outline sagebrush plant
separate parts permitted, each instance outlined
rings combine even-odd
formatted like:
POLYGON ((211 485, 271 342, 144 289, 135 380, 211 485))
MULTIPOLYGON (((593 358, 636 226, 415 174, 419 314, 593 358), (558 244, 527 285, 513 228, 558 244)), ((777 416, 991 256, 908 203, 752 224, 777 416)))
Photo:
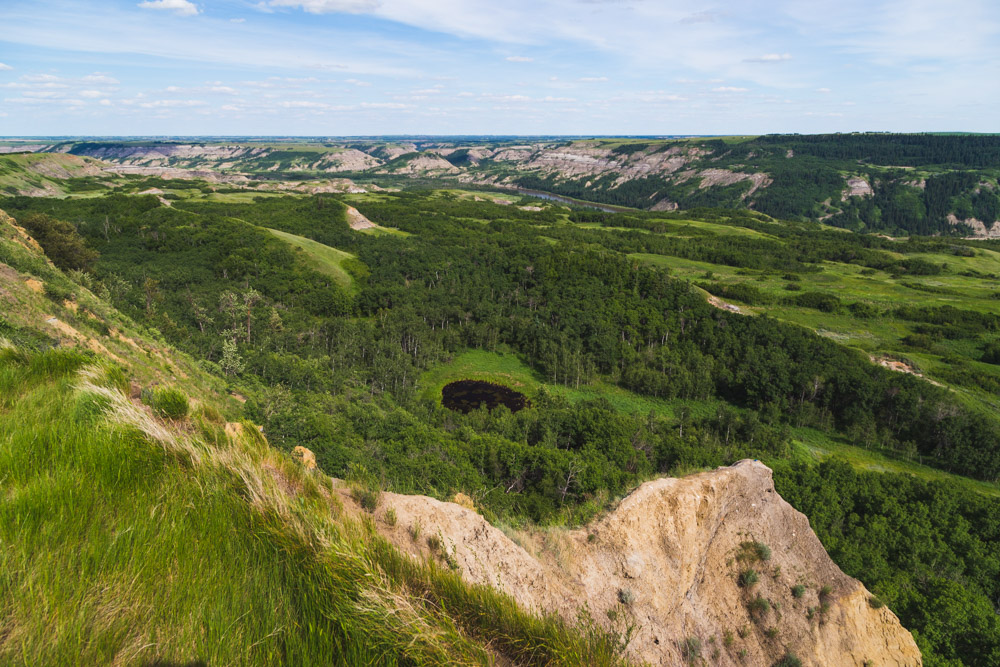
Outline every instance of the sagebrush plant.
POLYGON ((0 472, 9 500, 0 505, 0 537, 6 547, 2 553, 0 663, 5 664, 249 664, 457 664, 484 664, 498 657, 519 664, 620 664, 621 642, 592 626, 573 627, 554 617, 529 615, 492 588, 466 585, 459 576, 431 563, 406 558, 375 533, 372 523, 333 510, 328 484, 270 446, 250 423, 226 440, 206 442, 196 429, 179 430, 132 403, 122 390, 121 371, 81 352, 56 350, 32 354, 0 345, 0 472))

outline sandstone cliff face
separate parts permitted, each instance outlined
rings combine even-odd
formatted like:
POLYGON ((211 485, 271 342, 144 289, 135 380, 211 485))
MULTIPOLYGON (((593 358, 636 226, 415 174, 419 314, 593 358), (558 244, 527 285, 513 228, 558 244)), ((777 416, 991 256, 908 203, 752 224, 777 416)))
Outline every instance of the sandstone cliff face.
POLYGON ((556 612, 573 621, 583 607, 600 623, 620 630, 624 622, 635 627, 629 649, 631 657, 657 666, 682 664, 686 640, 697 639, 701 655, 716 665, 771 665, 790 652, 808 665, 861 667, 865 665, 920 666, 921 656, 911 636, 887 608, 873 609, 865 586, 841 572, 826 553, 804 517, 775 493, 769 468, 750 459, 728 467, 679 479, 662 479, 643 484, 607 516, 581 530, 549 530, 516 536, 524 548, 468 508, 419 496, 384 494, 378 515, 392 507, 398 519, 394 527, 378 520, 379 529, 402 550, 418 555, 430 555, 426 536, 437 535, 467 581, 498 586, 526 607, 556 612), (750 567, 759 573, 759 583, 745 588, 736 583, 740 572, 750 567), (772 553, 765 561, 749 555, 752 542, 767 545, 772 553), (757 596, 768 601, 768 609, 750 610, 757 596), (792 587, 801 584, 807 588, 800 598, 793 597, 792 587))

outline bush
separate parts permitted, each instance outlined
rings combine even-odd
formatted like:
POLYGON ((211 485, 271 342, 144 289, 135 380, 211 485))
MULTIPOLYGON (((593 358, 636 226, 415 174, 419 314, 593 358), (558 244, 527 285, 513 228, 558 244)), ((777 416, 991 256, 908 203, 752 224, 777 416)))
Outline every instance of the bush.
POLYGON ((745 541, 740 544, 740 550, 737 556, 738 560, 751 562, 764 561, 768 561, 771 557, 771 550, 769 546, 760 542, 752 541, 745 541))
POLYGON ((773 667, 801 667, 801 660, 791 653, 786 653, 781 659, 774 663, 773 667))
POLYGON ((693 662, 700 657, 702 648, 701 641, 698 637, 691 636, 684 639, 681 643, 681 650, 683 658, 688 662, 693 662))
POLYGON ((189 402, 187 396, 178 389, 166 387, 143 391, 142 399, 154 412, 158 416, 165 419, 178 420, 185 418, 189 411, 189 402))
POLYGON ((618 590, 618 599, 621 604, 628 605, 632 604, 636 598, 635 593, 630 589, 627 588, 618 590))
POLYGON ((41 245, 46 255, 61 270, 89 270, 98 257, 98 253, 87 247, 83 239, 72 224, 56 219, 44 214, 32 214, 21 217, 19 222, 41 245))
POLYGON ((838 297, 834 295, 818 292, 805 292, 795 297, 789 297, 789 301, 794 305, 819 310, 823 312, 832 313, 839 309, 841 303, 838 297))
POLYGON ((374 513, 377 508, 380 494, 375 490, 359 486, 352 489, 351 494, 352 498, 360 505, 362 509, 370 513, 374 513))
POLYGON ((48 281, 44 283, 43 291, 44 295, 55 303, 61 303, 68 300, 71 301, 75 299, 75 295, 73 291, 65 288, 52 281, 48 281))
POLYGON ((769 601, 758 594, 749 604, 749 609, 752 614, 765 614, 770 610, 771 606, 769 601))
POLYGON ((879 609, 883 607, 884 603, 876 596, 871 596, 868 601, 871 608, 875 609, 879 609))
POLYGON ((802 598, 805 592, 805 585, 798 584, 791 588, 791 593, 794 598, 798 599, 802 598))
POLYGON ((747 569, 740 573, 738 580, 739 587, 748 588, 758 583, 759 578, 757 572, 752 569, 747 569))

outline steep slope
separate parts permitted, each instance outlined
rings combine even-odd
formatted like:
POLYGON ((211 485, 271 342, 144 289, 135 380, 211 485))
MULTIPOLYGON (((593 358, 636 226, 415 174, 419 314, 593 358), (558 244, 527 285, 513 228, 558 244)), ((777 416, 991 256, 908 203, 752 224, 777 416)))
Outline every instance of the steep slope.
POLYGON ((35 153, 0 155, 0 194, 8 194, 34 196, 60 196, 67 191, 64 181, 68 179, 104 176, 111 178, 112 174, 106 174, 103 163, 91 158, 72 155, 35 153))
POLYGON ((808 665, 920 665, 922 660, 913 639, 886 607, 878 607, 861 583, 843 574, 828 556, 804 517, 776 494, 768 467, 748 459, 732 466, 679 479, 661 479, 641 485, 609 515, 584 529, 520 535, 534 556, 466 507, 422 497, 384 494, 382 511, 394 511, 398 524, 379 527, 399 548, 426 555, 431 551, 424 541, 413 539, 415 525, 423 535, 437 536, 469 582, 495 584, 528 608, 556 611, 566 618, 574 618, 582 606, 610 629, 633 626, 629 654, 649 664, 673 665, 690 658, 695 645, 717 665, 771 665, 786 655, 796 655, 808 665), (740 587, 740 574, 751 569, 760 581, 740 587), (798 598, 792 587, 805 586, 798 598))
POLYGON ((4 491, 0 500, 0 663, 7 665, 68 664, 429 664, 620 664, 618 643, 607 635, 522 611, 511 599, 485 587, 463 585, 456 575, 430 563, 410 561, 376 535, 369 519, 344 512, 328 478, 270 447, 254 425, 239 420, 241 405, 227 396, 223 383, 122 316, 53 267, 6 214, 0 213, 0 468, 4 491))
MULTIPOLYGON (((619 637, 628 644, 629 657, 654 664, 673 664, 697 650, 720 664, 770 665, 788 653, 815 665, 921 664, 917 647, 889 610, 871 607, 866 589, 836 569, 803 518, 775 494, 768 469, 752 461, 683 479, 661 479, 641 486, 607 517, 581 530, 525 533, 523 542, 535 556, 467 508, 422 497, 384 493, 374 525, 357 503, 358 486, 332 483, 317 470, 297 467, 263 440, 252 425, 236 423, 241 406, 225 394, 220 381, 162 343, 153 341, 81 286, 73 284, 39 254, 37 245, 5 214, 0 214, 0 298, 6 305, 0 334, 23 346, 57 346, 86 353, 9 353, 2 362, 10 413, 2 417, 0 445, 11 452, 54 428, 73 435, 81 456, 126 461, 158 451, 166 485, 185 498, 199 485, 210 490, 211 506, 255 524, 252 512, 219 489, 215 479, 231 480, 266 522, 256 539, 306 541, 304 559, 267 561, 287 579, 298 572, 329 593, 329 599, 293 603, 287 612, 336 618, 345 613, 360 620, 332 640, 343 652, 372 657, 361 636, 376 633, 376 655, 406 656, 419 663, 442 662, 442 656, 464 655, 473 662, 500 657, 529 664, 534 654, 572 665, 594 650, 585 662, 611 662, 619 637), (557 613, 564 621, 544 621, 541 641, 522 637, 533 622, 506 599, 479 587, 475 604, 435 567, 407 566, 371 532, 376 528, 402 552, 439 559, 456 568, 470 585, 495 587, 534 613, 557 613), (176 421, 160 418, 146 404, 163 384, 181 388, 195 400, 176 421), (602 630, 584 645, 567 629, 579 622, 581 610, 602 630), (45 385, 45 426, 31 426, 33 386, 45 385), (309 568, 328 568, 332 552, 362 569, 333 568, 335 580, 327 581, 309 568), (104 452, 105 439, 122 426, 130 435, 112 454, 104 452), (758 584, 741 589, 736 578, 748 567, 760 573, 758 584), (512 620, 498 632, 480 624, 496 612, 512 620), (382 583, 373 591, 343 581, 373 576, 382 583), (768 559, 746 546, 754 542, 768 546, 768 559), (413 596, 438 600, 444 607, 415 603, 413 596), (454 617, 454 606, 470 605, 469 616, 454 617), (798 583, 808 587, 799 599, 791 591, 798 583)), ((126 652, 156 640, 150 624, 174 627, 175 642, 165 641, 156 656, 172 659, 212 656, 251 662, 261 661, 256 642, 286 659, 307 660, 316 638, 299 637, 279 646, 252 627, 253 622, 279 624, 288 620, 237 619, 219 597, 234 597, 229 587, 259 589, 262 597, 287 595, 247 572, 242 583, 229 579, 214 565, 215 584, 194 595, 192 574, 207 566, 176 555, 184 572, 169 589, 239 628, 246 641, 223 651, 211 634, 198 641, 181 618, 191 612, 181 604, 164 602, 156 614, 138 608, 107 627, 121 638, 86 653, 97 661, 118 655, 149 657, 126 652)), ((32 647, 28 654, 42 661, 81 650, 71 636, 89 641, 91 616, 102 614, 104 601, 82 607, 67 623, 54 626, 30 610, 47 604, 68 605, 71 598, 55 601, 55 590, 33 591, 20 574, 11 581, 13 637, 32 647), (67 635, 44 654, 40 637, 55 631, 67 635)), ((208 545, 202 557, 218 561, 219 527, 183 525, 179 532, 163 531, 138 519, 145 507, 139 500, 131 513, 107 499, 134 493, 111 482, 91 501, 117 517, 99 537, 72 532, 59 522, 46 524, 62 541, 86 552, 116 533, 141 524, 134 550, 188 539, 208 545)), ((8 459, 17 499, 48 475, 75 484, 72 470, 43 456, 28 473, 25 461, 8 459)), ((62 554, 45 565, 37 559, 41 543, 17 543, 30 576, 56 576, 45 567, 71 568, 62 554)), ((81 579, 77 595, 87 595, 113 580, 140 577, 131 567, 136 551, 108 574, 81 579)), ((153 578, 170 577, 168 558, 145 563, 153 578)), ((129 593, 156 600, 144 587, 152 582, 141 578, 129 593)), ((237 560, 262 560, 251 540, 237 560)))

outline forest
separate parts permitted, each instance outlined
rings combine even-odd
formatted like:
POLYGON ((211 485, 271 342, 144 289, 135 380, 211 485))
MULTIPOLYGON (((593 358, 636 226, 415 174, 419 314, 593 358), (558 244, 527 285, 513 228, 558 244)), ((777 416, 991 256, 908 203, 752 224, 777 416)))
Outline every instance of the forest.
POLYGON ((188 193, 163 205, 156 197, 113 194, 85 199, 6 198, 0 206, 36 234, 52 258, 78 281, 191 355, 247 399, 245 411, 278 447, 312 449, 322 470, 341 477, 363 470, 391 490, 445 498, 461 490, 494 522, 576 525, 594 517, 644 479, 759 457, 774 467, 778 491, 808 516, 832 556, 846 572, 861 579, 914 630, 928 665, 994 665, 1000 654, 997 576, 1000 572, 1000 518, 995 501, 959 485, 856 470, 844 462, 804 463, 794 435, 807 428, 903 459, 992 484, 1000 481, 1000 419, 961 392, 873 364, 863 352, 767 313, 749 317, 711 306, 701 289, 736 301, 835 313, 854 319, 890 317, 985 346, 1000 333, 1000 317, 973 309, 901 304, 893 311, 808 290, 775 292, 748 282, 691 281, 635 256, 650 255, 784 276, 797 285, 833 261, 903 282, 951 272, 926 254, 983 252, 974 242, 915 237, 905 242, 825 230, 811 223, 777 224, 759 213, 705 208, 681 213, 609 214, 547 205, 532 211, 443 190, 414 190, 363 195, 259 196, 250 201, 188 193), (528 410, 452 412, 423 392, 423 377, 468 350, 515 355, 539 381, 528 410), (269 229, 303 237, 351 255, 342 263, 349 285, 315 269, 298 250, 269 229), (628 412, 600 395, 579 401, 561 391, 606 386, 663 409, 628 412), (405 233, 359 233, 345 222, 346 203, 380 226, 405 233), (887 538, 889 515, 899 539, 887 538))

